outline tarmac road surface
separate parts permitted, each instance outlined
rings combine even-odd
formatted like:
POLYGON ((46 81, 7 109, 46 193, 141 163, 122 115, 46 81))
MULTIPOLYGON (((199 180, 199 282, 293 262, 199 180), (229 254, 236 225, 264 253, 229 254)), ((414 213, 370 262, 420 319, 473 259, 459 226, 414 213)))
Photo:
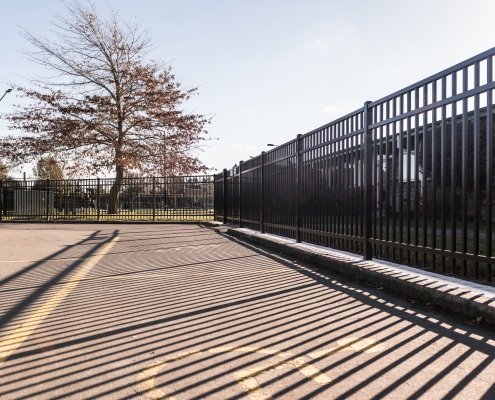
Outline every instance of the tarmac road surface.
POLYGON ((0 232, 0 399, 316 399, 495 399, 495 329, 481 325, 471 325, 465 320, 300 262, 290 257, 225 235, 222 230, 193 225, 98 224, 1 224, 0 232))

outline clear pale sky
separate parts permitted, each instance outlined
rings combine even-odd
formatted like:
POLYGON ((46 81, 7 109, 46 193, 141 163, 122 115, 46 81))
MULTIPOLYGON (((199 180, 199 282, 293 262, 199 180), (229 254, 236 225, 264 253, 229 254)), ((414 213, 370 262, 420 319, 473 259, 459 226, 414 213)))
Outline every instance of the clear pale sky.
MULTIPOLYGON (((208 128, 211 137, 220 139, 208 143, 199 157, 207 166, 220 170, 267 150, 266 143, 281 144, 358 108, 367 100, 375 100, 495 46, 495 0, 420 0, 408 1, 394 0, 358 1, 306 0, 302 1, 170 0, 108 0, 96 2, 104 13, 108 10, 107 3, 115 6, 126 20, 136 15, 144 27, 149 29, 157 44, 156 54, 166 61, 171 61, 175 73, 186 87, 200 86, 200 95, 186 103, 186 109, 213 116, 212 124, 208 128)), ((49 21, 55 13, 64 11, 59 0, 3 0, 0 30, 0 94, 8 87, 7 82, 42 73, 38 66, 28 63, 19 52, 18 48, 27 48, 18 26, 22 26, 41 36, 49 35, 49 21)), ((8 95, 0 104, 0 111, 5 112, 15 97, 8 95)), ((7 133, 5 122, 0 122, 0 135, 7 133)), ((32 173, 30 168, 26 167, 28 175, 32 173)))

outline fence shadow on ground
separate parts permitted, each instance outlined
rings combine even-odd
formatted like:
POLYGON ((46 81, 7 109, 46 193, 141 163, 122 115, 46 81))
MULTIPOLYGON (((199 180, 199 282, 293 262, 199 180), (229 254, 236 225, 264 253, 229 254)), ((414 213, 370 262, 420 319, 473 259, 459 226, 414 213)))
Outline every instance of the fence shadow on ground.
MULTIPOLYGON (((263 393, 279 398, 382 398, 390 394, 400 398, 417 397, 427 392, 434 398, 449 398, 469 391, 472 398, 492 398, 495 394, 493 367, 494 335, 479 328, 452 321, 440 313, 412 305, 373 288, 350 282, 280 254, 224 235, 218 231, 193 226, 157 227, 125 227, 116 232, 108 228, 73 246, 71 257, 84 258, 95 252, 115 234, 120 240, 23 344, 1 367, 2 385, 0 391, 2 398, 133 398, 139 394, 151 398, 157 394, 147 385, 153 383, 155 389, 175 398, 248 398, 244 386, 232 374, 265 365, 301 358, 332 381, 323 385, 305 375, 291 364, 279 369, 272 367, 255 377, 263 393), (384 345, 379 352, 341 351, 316 360, 307 356, 323 349, 331 349, 347 338, 372 338, 384 345), (285 358, 255 351, 235 351, 240 348, 275 350, 292 354, 285 358), (149 379, 142 375, 152 363, 168 363, 149 379), (187 351, 202 351, 196 355, 177 357, 187 351), (212 349, 231 348, 222 352, 212 349)), ((5 321, 13 322, 10 312, 15 309, 16 322, 42 298, 60 284, 81 264, 71 261, 61 269, 53 269, 53 262, 43 261, 12 277, 0 290, 0 295, 5 298, 15 292, 15 300, 2 310, 5 321), (26 294, 21 289, 31 287, 26 294)), ((67 254, 61 252, 46 258, 51 259, 67 254)))

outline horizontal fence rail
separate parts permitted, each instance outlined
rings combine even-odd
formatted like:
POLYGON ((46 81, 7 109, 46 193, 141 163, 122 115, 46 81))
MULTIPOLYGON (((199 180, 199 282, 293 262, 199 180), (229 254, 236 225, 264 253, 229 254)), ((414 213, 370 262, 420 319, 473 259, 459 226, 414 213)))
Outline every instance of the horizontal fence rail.
POLYGON ((214 176, 200 176, 152 177, 115 179, 109 178, 58 180, 0 180, 0 220, 98 220, 161 221, 214 220, 214 176))
POLYGON ((364 103, 363 107, 345 116, 238 165, 215 176, 215 220, 316 244, 360 254, 366 259, 376 258, 440 272, 490 282, 493 276, 494 164, 494 63, 495 47, 406 88, 376 101, 364 103))

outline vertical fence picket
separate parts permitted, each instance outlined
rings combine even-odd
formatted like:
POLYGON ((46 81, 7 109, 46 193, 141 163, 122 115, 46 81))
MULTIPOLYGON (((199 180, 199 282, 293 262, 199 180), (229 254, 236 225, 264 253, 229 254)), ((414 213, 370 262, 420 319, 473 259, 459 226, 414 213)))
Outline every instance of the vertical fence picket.
POLYGON ((238 201, 239 209, 238 214, 239 228, 242 228, 242 168, 243 162, 242 160, 239 162, 238 175, 239 184, 238 189, 238 194, 239 198, 238 201))
POLYGON ((260 205, 261 209, 260 218, 260 229, 261 233, 265 233, 265 213, 266 215, 265 206, 265 152, 264 150, 261 154, 261 173, 260 186, 259 184, 260 190, 260 205))
POLYGON ((50 215, 50 200, 49 202, 50 196, 50 180, 48 179, 46 179, 46 193, 45 197, 46 211, 46 221, 49 221, 50 215))
MULTIPOLYGON (((422 228, 423 240, 422 247, 426 249, 428 246, 428 235, 427 212, 428 203, 427 188, 427 168, 426 168, 428 157, 428 142, 427 138, 428 126, 428 118, 427 111, 422 112, 423 120, 423 136, 422 140, 423 150, 423 170, 422 193, 423 209, 422 213, 423 221, 422 228)), ((423 87, 423 106, 427 105, 428 93, 428 85, 425 84, 423 87)), ((425 270, 428 266, 427 259, 427 253, 426 251, 422 253, 422 266, 425 270)))
POLYGON ((228 177, 228 173, 227 169, 223 169, 223 219, 222 223, 227 224, 228 209, 228 183, 227 179, 228 177))
MULTIPOLYGON (((447 247, 446 242, 446 233, 447 215, 446 211, 447 197, 447 139, 447 106, 444 104, 441 109, 441 137, 440 135, 441 143, 441 206, 441 221, 440 244, 440 248, 445 251, 447 247)), ((442 90, 441 99, 446 100, 446 78, 442 77, 442 90)), ((441 256, 441 272, 445 274, 446 268, 446 256, 441 256)))
POLYGON ((152 177, 152 193, 153 209, 153 213, 152 217, 153 221, 156 221, 156 182, 155 177, 152 177))
MULTIPOLYGON (((485 240, 486 244, 486 264, 485 279, 488 283, 492 281, 492 269, 491 265, 492 259, 492 240, 493 196, 493 137, 494 133, 493 118, 493 91, 488 89, 487 94, 486 132, 486 202, 487 206, 486 215, 486 236, 485 240)), ((487 83, 493 83, 493 58, 491 55, 487 60, 487 83)))
POLYGON ((366 260, 372 260, 372 246, 370 242, 372 231, 372 182, 372 171, 373 167, 372 163, 373 157, 372 150, 372 131, 369 127, 372 117, 372 111, 370 108, 371 101, 364 102, 363 142, 364 148, 364 198, 364 233, 363 237, 364 241, 363 258, 366 260))
MULTIPOLYGON (((479 223, 481 206, 480 199, 481 181, 480 172, 480 143, 481 139, 480 128, 480 99, 479 94, 475 94, 474 99, 474 111, 473 132, 474 136, 473 140, 474 148, 474 178, 474 188, 473 192, 474 196, 473 203, 474 213, 473 220, 474 218, 473 231, 473 255, 479 255, 480 248, 479 244, 480 236, 479 237, 480 229, 479 223)), ((480 84, 480 66, 478 61, 474 65, 474 88, 478 88, 480 84)), ((473 278, 478 280, 479 276, 479 262, 475 261, 474 263, 473 278)))
POLYGON ((97 181, 97 194, 96 199, 97 217, 97 221, 100 221, 101 197, 100 190, 100 179, 98 176, 97 181))
POLYGON ((297 137, 296 154, 297 159, 296 160, 296 171, 297 169, 296 176, 296 210, 297 216, 296 214, 295 234, 296 242, 299 243, 302 241, 301 237, 301 233, 302 207, 302 164, 303 160, 302 145, 302 136, 300 133, 297 137))
MULTIPOLYGON (((469 175, 468 162, 469 157, 468 148, 468 99, 464 98, 462 102, 462 172, 463 170, 462 184, 462 254, 467 254, 468 240, 468 179, 470 179, 469 175)), ((468 86, 468 67, 463 67, 463 84, 462 93, 466 93, 468 86)), ((467 276, 467 259, 462 259, 462 276, 467 276)))
MULTIPOLYGON (((406 208, 405 212, 407 225, 406 230, 406 243, 410 245, 411 243, 411 150, 411 117, 407 117, 406 122, 406 149, 407 153, 406 158, 407 162, 406 163, 406 208)), ((406 112, 410 113, 412 109, 411 100, 411 91, 407 91, 407 105, 406 112)), ((411 264, 411 252, 409 249, 407 252, 406 264, 409 265, 411 264)))
MULTIPOLYGON (((438 184, 437 173, 437 108, 433 108, 432 112, 431 133, 431 149, 432 153, 431 170, 432 181, 431 186, 431 248, 437 248, 437 224, 436 226, 437 218, 437 188, 438 184)), ((434 104, 437 100, 437 84, 436 80, 432 82, 432 101, 434 104)), ((435 254, 432 254, 431 258, 432 269, 437 270, 437 258, 435 254)))

